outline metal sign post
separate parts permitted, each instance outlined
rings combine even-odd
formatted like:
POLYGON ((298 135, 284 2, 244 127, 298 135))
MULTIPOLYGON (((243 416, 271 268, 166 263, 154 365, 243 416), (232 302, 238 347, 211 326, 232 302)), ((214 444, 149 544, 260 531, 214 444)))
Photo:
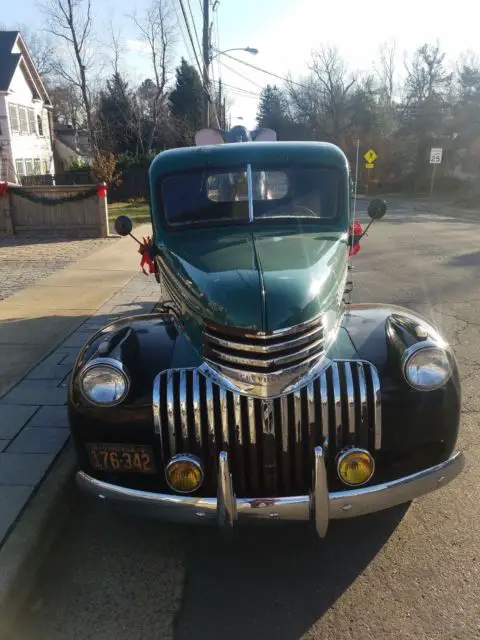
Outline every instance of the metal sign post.
POLYGON ((442 163, 443 149, 441 148, 431 148, 430 155, 430 164, 433 164, 430 185, 430 197, 434 196, 433 195, 434 185, 437 165, 442 163))
POLYGON ((369 194, 370 172, 374 167, 374 164, 378 156, 373 149, 369 149, 363 156, 366 162, 367 173, 366 194, 367 195, 369 194))

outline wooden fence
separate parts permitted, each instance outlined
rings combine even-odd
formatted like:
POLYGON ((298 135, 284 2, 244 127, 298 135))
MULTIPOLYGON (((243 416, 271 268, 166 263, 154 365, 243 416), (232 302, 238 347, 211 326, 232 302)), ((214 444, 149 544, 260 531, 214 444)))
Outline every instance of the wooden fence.
POLYGON ((0 196, 0 235, 48 235, 68 237, 107 237, 109 233, 107 197, 97 197, 95 187, 93 194, 81 199, 53 204, 46 202, 35 202, 25 197, 30 194, 45 199, 53 199, 57 200, 74 196, 86 195, 92 192, 92 185, 88 186, 43 186, 21 187, 21 193, 16 193, 11 188, 0 196))

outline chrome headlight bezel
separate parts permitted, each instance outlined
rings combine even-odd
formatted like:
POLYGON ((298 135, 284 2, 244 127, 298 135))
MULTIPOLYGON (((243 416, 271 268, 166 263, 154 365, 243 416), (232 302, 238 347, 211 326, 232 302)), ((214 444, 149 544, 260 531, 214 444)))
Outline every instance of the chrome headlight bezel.
POLYGON ((126 398, 130 390, 131 383, 129 374, 122 362, 113 358, 95 358, 87 363, 81 370, 78 376, 78 386, 85 400, 91 405, 99 407, 113 407, 122 403, 126 398), (122 395, 113 402, 101 403, 91 398, 86 392, 84 386, 84 379, 87 373, 91 372, 93 369, 101 367, 110 369, 123 377, 125 387, 122 395))
POLYGON ((426 340, 414 344, 407 348, 403 354, 401 363, 403 376, 408 385, 412 388, 418 391, 434 391, 444 386, 450 379, 453 373, 453 367, 452 356, 446 345, 438 343, 432 340, 426 340), (448 365, 448 369, 443 379, 437 383, 432 385, 420 385, 411 380, 408 374, 408 368, 411 364, 413 359, 420 354, 424 354, 429 352, 439 354, 446 359, 448 365))

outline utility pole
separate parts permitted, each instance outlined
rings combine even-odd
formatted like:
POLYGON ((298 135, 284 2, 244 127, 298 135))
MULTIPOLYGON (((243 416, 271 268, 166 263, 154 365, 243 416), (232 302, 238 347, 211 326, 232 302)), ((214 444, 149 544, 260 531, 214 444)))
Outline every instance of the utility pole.
POLYGON ((209 112, 210 101, 209 88, 209 75, 210 53, 209 21, 209 0, 203 0, 203 81, 203 127, 209 127, 210 123, 209 112))

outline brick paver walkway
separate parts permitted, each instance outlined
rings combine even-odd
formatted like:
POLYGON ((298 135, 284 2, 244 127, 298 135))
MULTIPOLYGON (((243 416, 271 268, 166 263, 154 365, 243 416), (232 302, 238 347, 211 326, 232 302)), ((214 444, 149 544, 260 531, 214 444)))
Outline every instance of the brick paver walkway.
POLYGON ((62 240, 36 237, 25 237, 0 237, 0 301, 28 286, 73 262, 93 252, 104 248, 113 242, 117 242, 118 238, 66 240, 62 240))

